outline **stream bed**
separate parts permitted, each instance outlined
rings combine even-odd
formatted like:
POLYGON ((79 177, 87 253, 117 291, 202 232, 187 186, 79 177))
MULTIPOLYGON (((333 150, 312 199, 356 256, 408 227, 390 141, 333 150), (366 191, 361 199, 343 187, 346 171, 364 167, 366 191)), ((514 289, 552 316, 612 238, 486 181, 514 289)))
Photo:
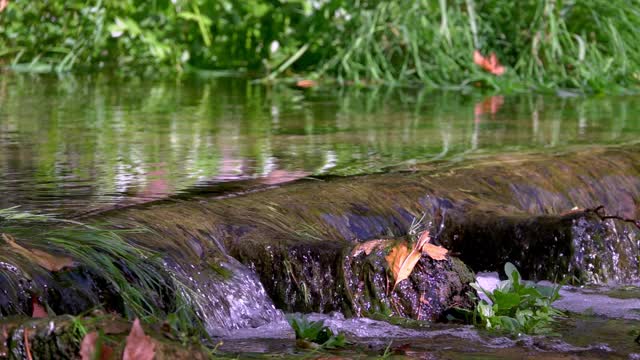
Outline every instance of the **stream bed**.
POLYGON ((140 282, 136 265, 159 275, 159 285, 145 289, 148 305, 166 312, 181 306, 173 296, 182 295, 209 335, 220 340, 218 356, 246 358, 308 358, 557 359, 640 359, 640 345, 634 341, 640 333, 640 226, 634 223, 640 210, 640 99, 630 96, 587 98, 564 92, 556 96, 528 95, 496 96, 401 89, 296 89, 282 85, 264 86, 242 79, 189 78, 168 82, 102 77, 54 77, 7 74, 0 81, 0 209, 12 208, 124 231, 122 239, 99 233, 92 243, 81 237, 63 246, 51 240, 49 224, 34 223, 14 229, 18 242, 0 242, 0 325, 15 315, 30 316, 39 302, 52 313, 80 315, 100 305, 107 313, 134 314, 119 286, 103 273, 105 260, 130 283, 140 282), (497 273, 507 261, 515 264, 527 280, 565 282, 555 307, 567 313, 551 336, 508 336, 487 332, 468 325, 438 323, 452 307, 471 307, 468 296, 474 271, 487 289, 498 282, 497 273), (435 244, 450 250, 446 262, 421 257, 411 277, 389 289, 388 248, 405 242, 419 218, 435 244), (343 350, 312 352, 296 347, 295 336, 284 315, 294 313, 325 322, 335 333, 344 333, 352 344, 343 350), (73 265, 51 270, 24 254, 30 247, 69 258, 73 265), (380 312, 414 320, 413 326, 400 326, 365 317, 380 312))

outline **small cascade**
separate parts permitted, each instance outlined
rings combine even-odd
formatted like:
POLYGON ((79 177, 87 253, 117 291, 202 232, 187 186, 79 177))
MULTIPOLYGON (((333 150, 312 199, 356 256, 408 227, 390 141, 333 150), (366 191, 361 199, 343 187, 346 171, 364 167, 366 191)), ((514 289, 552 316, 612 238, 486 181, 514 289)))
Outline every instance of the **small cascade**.
MULTIPOLYGON (((631 282, 639 280, 640 229, 626 219, 635 218, 640 205, 640 153, 637 146, 622 148, 604 148, 588 153, 513 157, 508 161, 473 161, 443 168, 329 179, 325 181, 309 180, 223 197, 198 194, 123 208, 88 216, 81 221, 129 229, 148 230, 126 234, 127 244, 135 249, 151 249, 162 257, 165 271, 173 276, 179 285, 164 292, 178 291, 188 299, 212 336, 226 336, 235 331, 258 328, 285 321, 281 309, 292 312, 319 312, 340 311, 355 316, 388 310, 400 316, 434 320, 455 303, 464 303, 465 288, 472 277, 465 275, 467 266, 476 271, 497 271, 508 261, 515 263, 525 278, 536 280, 570 277, 585 282, 631 282), (439 264, 423 257, 409 280, 398 285, 403 295, 388 286, 387 247, 363 254, 353 249, 369 240, 403 241, 415 219, 422 219, 424 229, 432 230, 434 244, 446 247, 454 257, 439 264), (438 292, 423 284, 438 283, 438 292)), ((56 305, 64 313, 78 313, 117 297, 118 290, 102 286, 99 275, 80 266, 66 272, 32 273, 11 272, 11 262, 4 256, 0 261, 0 278, 11 279, 3 283, 32 283, 31 288, 2 289, 0 304, 13 304, 2 311, 29 313, 34 289, 47 296, 43 300, 70 302, 69 306, 56 305), (80 290, 67 290, 70 281, 83 284, 80 290)), ((162 292, 155 301, 163 302, 162 292)))
POLYGON ((197 313, 203 322, 208 333, 212 336, 230 336, 234 330, 250 328, 256 328, 270 324, 287 322, 282 312, 276 309, 256 274, 232 258, 228 258, 226 262, 214 268, 209 264, 180 264, 171 260, 165 261, 169 270, 176 273, 184 286, 181 290, 195 308, 197 313))

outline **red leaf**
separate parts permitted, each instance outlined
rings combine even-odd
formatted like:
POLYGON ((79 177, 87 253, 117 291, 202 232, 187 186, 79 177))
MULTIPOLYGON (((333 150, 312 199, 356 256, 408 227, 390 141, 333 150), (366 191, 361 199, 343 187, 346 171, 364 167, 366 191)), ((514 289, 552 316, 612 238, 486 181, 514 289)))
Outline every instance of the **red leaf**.
POLYGON ((36 297, 32 295, 32 317, 35 318, 43 318, 48 317, 48 313, 42 304, 38 301, 37 297, 36 297))
POLYGON ((489 58, 485 57, 476 49, 473 54, 474 62, 476 64, 482 68, 486 71, 498 76, 504 75, 505 70, 504 66, 500 64, 495 53, 490 53, 489 58))
POLYGON ((296 83, 296 85, 297 87, 306 89, 307 88, 311 88, 317 86, 317 84, 315 81, 306 79, 305 80, 301 80, 296 83))
POLYGON ((152 360, 155 355, 155 344, 150 337, 145 334, 140 324, 139 319, 136 319, 133 323, 130 333, 127 338, 122 360, 152 360))
POLYGON ((103 343, 98 350, 97 347, 97 342, 99 337, 98 333, 94 331, 86 334, 82 341, 79 354, 82 360, 93 360, 97 359, 102 360, 107 360, 112 358, 113 354, 113 348, 108 346, 103 343), (99 355, 94 353, 99 350, 99 355))

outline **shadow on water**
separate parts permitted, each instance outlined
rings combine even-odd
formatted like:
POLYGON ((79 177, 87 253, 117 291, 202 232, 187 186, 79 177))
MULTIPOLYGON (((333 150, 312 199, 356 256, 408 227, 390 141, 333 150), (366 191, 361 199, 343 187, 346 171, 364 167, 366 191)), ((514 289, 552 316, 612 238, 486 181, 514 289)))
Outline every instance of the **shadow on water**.
POLYGON ((148 82, 134 79, 124 80, 98 76, 82 78, 66 77, 58 78, 6 75, 0 81, 0 191, 6 194, 0 201, 0 208, 18 205, 41 210, 74 213, 111 206, 143 202, 190 190, 225 191, 225 182, 255 180, 265 184, 277 184, 310 175, 346 175, 376 172, 392 167, 410 168, 415 163, 429 161, 453 161, 488 154, 555 151, 572 146, 621 143, 637 140, 640 132, 640 101, 630 97, 566 98, 536 96, 487 96, 400 89, 318 89, 303 91, 282 86, 266 87, 238 79, 201 80, 193 79, 170 82, 148 82))

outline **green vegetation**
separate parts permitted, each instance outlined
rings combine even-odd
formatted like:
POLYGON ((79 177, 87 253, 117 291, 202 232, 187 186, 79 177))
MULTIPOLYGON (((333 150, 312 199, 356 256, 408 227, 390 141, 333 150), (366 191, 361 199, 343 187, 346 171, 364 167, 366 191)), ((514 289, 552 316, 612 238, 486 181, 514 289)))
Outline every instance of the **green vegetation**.
POLYGON ((294 330, 299 344, 303 347, 308 348, 334 349, 337 348, 344 347, 348 344, 343 333, 335 335, 332 330, 324 325, 324 321, 310 321, 306 318, 293 315, 289 315, 287 319, 294 330))
POLYGON ((506 332, 513 334, 543 334, 552 332, 551 326, 558 317, 562 316, 561 312, 552 307, 552 303, 559 298, 559 286, 551 287, 522 282, 518 271, 512 263, 506 263, 505 272, 508 277, 505 281, 500 282, 499 286, 492 292, 484 290, 476 283, 471 284, 477 291, 485 294, 489 298, 490 303, 484 300, 479 300, 474 313, 474 318, 480 320, 478 325, 487 329, 506 332))
MULTIPOLYGON (((15 208, 0 209, 0 232, 15 235, 24 244, 28 244, 31 253, 24 250, 17 252, 8 244, 0 244, 0 261, 15 266, 21 273, 30 274, 43 273, 46 253, 56 254, 59 258, 70 255, 76 266, 84 266, 95 276, 99 276, 121 296, 123 309, 118 309, 116 304, 102 304, 121 311, 129 319, 139 318, 144 321, 160 323, 168 318, 176 331, 206 336, 206 332, 198 316, 189 304, 191 295, 185 285, 174 275, 165 270, 159 255, 151 250, 129 244, 124 237, 127 233, 143 230, 115 230, 97 227, 55 217, 51 215, 35 214, 21 211, 15 208)), ((13 279, 10 273, 3 273, 11 270, 1 266, 0 278, 13 279)))
POLYGON ((402 1, 376 0, 255 0, 241 1, 219 0, 140 0, 44 1, 12 0, 0 17, 0 60, 16 70, 33 72, 83 70, 108 68, 121 73, 168 74, 188 71, 233 70, 268 77, 300 75, 335 79, 344 83, 422 85, 433 87, 468 88, 478 86, 504 91, 533 89, 543 91, 571 88, 589 92, 615 91, 637 87, 640 77, 640 45, 636 40, 636 32, 640 25, 640 2, 636 0, 441 0, 402 1), (507 69, 506 74, 499 77, 486 73, 472 62, 475 48, 486 54, 494 52, 507 69))

